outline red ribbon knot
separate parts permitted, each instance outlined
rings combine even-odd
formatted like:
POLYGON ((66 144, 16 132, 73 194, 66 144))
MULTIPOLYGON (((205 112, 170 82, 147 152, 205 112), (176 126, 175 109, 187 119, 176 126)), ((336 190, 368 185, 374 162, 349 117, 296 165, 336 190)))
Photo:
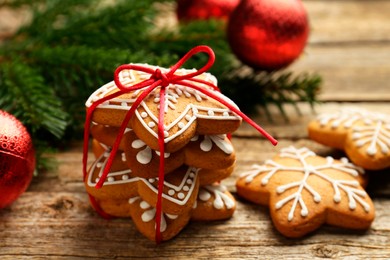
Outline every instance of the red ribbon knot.
MULTIPOLYGON (((207 46, 197 46, 192 49, 179 60, 167 73, 163 73, 160 68, 154 69, 150 67, 136 64, 128 64, 119 66, 115 71, 114 76, 114 81, 119 91, 104 97, 92 103, 87 110, 84 135, 83 160, 83 170, 84 180, 87 175, 87 165, 89 132, 92 119, 93 111, 101 104, 128 92, 143 89, 141 93, 136 99, 127 113, 121 125, 116 139, 113 145, 103 173, 95 187, 100 189, 103 185, 109 172, 120 143, 129 122, 138 107, 145 98, 155 89, 160 86, 159 94, 160 98, 158 124, 158 140, 160 156, 160 164, 158 176, 158 190, 156 208, 156 242, 161 243, 161 232, 160 232, 162 208, 162 196, 164 181, 164 155, 165 151, 164 132, 164 115, 165 89, 169 84, 176 83, 196 90, 221 103, 252 126, 269 140, 272 144, 276 145, 277 141, 270 135, 253 121, 238 109, 235 105, 230 103, 219 95, 213 92, 216 90, 219 91, 218 87, 207 81, 196 78, 195 77, 207 71, 213 64, 215 60, 215 55, 211 48, 207 46), (176 75, 175 72, 190 58, 194 55, 201 52, 206 53, 209 58, 206 64, 198 70, 184 75, 176 75), (120 73, 124 70, 136 70, 151 74, 150 78, 130 86, 124 86, 120 80, 120 73), (210 88, 202 87, 193 83, 200 83, 210 88)), ((94 198, 90 196, 91 203, 99 214, 106 218, 111 217, 101 209, 94 198)))
POLYGON ((150 78, 156 80, 154 81, 161 80, 161 82, 160 86, 162 87, 166 87, 171 83, 171 79, 165 74, 158 68, 157 68, 151 76, 150 78))

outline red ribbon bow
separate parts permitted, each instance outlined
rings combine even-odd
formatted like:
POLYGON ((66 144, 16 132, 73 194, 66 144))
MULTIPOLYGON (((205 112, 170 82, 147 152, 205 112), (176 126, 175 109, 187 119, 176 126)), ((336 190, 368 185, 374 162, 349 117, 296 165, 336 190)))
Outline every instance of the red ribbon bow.
MULTIPOLYGON (((161 224, 162 202, 162 198, 164 179, 164 153, 165 149, 164 138, 164 127, 165 89, 170 84, 179 84, 196 90, 219 102, 224 105, 252 126, 270 141, 274 145, 278 144, 276 140, 236 107, 225 100, 208 89, 195 85, 194 82, 203 84, 208 86, 215 90, 220 90, 211 83, 194 77, 206 72, 213 64, 215 60, 215 55, 212 49, 207 46, 197 46, 192 49, 175 64, 167 73, 163 73, 160 69, 154 69, 145 66, 133 64, 121 65, 115 70, 114 77, 115 84, 119 88, 118 92, 111 94, 96 101, 87 109, 84 134, 83 159, 83 175, 85 180, 87 173, 88 142, 93 111, 101 104, 107 101, 126 93, 140 89, 145 88, 132 105, 130 109, 127 113, 122 123, 117 137, 112 147, 112 149, 103 173, 95 187, 100 188, 102 187, 110 169, 122 138, 129 121, 142 101, 156 88, 160 86, 160 107, 158 121, 158 140, 160 156, 158 191, 158 196, 156 206, 156 243, 161 243, 161 235, 160 228, 161 224), (201 52, 206 53, 209 57, 208 61, 205 66, 198 70, 184 75, 176 75, 175 72, 190 58, 194 55, 201 52), (121 83, 119 79, 119 73, 124 70, 136 70, 151 74, 150 78, 131 86, 126 86, 121 83)), ((104 212, 98 205, 94 198, 90 196, 91 203, 100 215, 106 218, 112 217, 104 212)))

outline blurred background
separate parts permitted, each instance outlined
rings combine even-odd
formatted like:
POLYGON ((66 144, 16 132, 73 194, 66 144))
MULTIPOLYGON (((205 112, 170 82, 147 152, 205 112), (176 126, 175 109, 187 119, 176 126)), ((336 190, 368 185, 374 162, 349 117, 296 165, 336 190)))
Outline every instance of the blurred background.
MULTIPOLYGON (((13 114, 30 130, 39 155, 53 148, 61 148, 70 140, 81 139, 84 120, 84 103, 90 94, 105 83, 112 80, 115 68, 121 64, 138 62, 169 67, 194 46, 204 44, 211 46, 216 53, 217 61, 211 72, 218 78, 221 91, 235 101, 244 112, 272 120, 279 117, 286 123, 291 116, 289 106, 299 113, 301 104, 315 105, 320 102, 390 102, 390 82, 388 78, 390 70, 390 1, 378 0, 273 0, 177 0, 116 1, 112 0, 35 0, 1 0, 0 5, 0 108, 13 114)), ((200 54, 185 65, 189 68, 200 68, 208 58, 200 54)))

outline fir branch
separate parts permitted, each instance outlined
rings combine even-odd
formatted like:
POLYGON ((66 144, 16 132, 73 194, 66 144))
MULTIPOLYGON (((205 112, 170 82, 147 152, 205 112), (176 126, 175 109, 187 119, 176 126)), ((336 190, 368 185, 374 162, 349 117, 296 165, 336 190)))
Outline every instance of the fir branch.
POLYGON ((294 76, 292 72, 286 72, 286 71, 275 73, 261 72, 246 74, 241 70, 237 70, 233 73, 220 79, 220 87, 223 93, 233 99, 242 110, 248 113, 255 113, 257 106, 263 107, 267 115, 269 115, 267 108, 268 104, 273 104, 277 106, 282 115, 288 120, 288 117, 284 111, 283 104, 292 104, 296 108, 297 113, 301 113, 296 105, 297 102, 306 102, 313 106, 316 101, 316 97, 319 91, 322 80, 320 76, 316 74, 310 75, 306 73, 294 76))
POLYGON ((63 134, 67 125, 65 121, 68 116, 63 110, 61 100, 57 99, 52 88, 44 84, 44 80, 40 72, 16 60, 10 63, 4 63, 0 64, 0 107, 15 115, 20 121, 30 129, 33 135, 38 133, 39 130, 44 130, 56 137, 60 138, 63 134))

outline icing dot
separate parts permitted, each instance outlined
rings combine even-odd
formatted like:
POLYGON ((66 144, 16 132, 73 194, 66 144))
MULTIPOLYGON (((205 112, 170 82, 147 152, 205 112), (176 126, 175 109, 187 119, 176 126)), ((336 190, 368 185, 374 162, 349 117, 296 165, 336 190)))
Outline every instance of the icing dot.
POLYGON ((97 163, 96 166, 97 168, 101 168, 102 164, 103 163, 97 163))
POLYGON ((338 194, 336 194, 336 196, 335 194, 333 198, 334 202, 339 203, 341 200, 341 196, 338 194))
POLYGON ((177 195, 179 199, 184 199, 185 195, 182 193, 178 193, 178 195, 177 195))
POLYGON ((123 175, 122 178, 122 180, 128 180, 129 178, 129 176, 127 175, 123 175))
POLYGON ((169 135, 168 131, 164 131, 164 137, 168 137, 169 135))
POLYGON ((96 178, 95 181, 96 183, 99 182, 100 178, 96 178))
POLYGON ((146 201, 142 201, 140 204, 140 206, 142 209, 146 209, 150 207, 150 206, 146 201))
POLYGON ((124 162, 126 162, 126 158, 125 153, 122 153, 121 156, 121 160, 124 162))
POLYGON ((127 106, 127 103, 126 102, 122 102, 121 105, 122 106, 127 106))
POLYGON ((142 118, 145 118, 149 115, 145 112, 142 112, 141 115, 142 118))
POLYGON ((306 209, 302 209, 301 211, 301 215, 302 217, 306 217, 308 214, 308 210, 306 209))
POLYGON ((105 152, 103 156, 106 157, 107 157, 111 154, 109 152, 105 152))
POLYGON ((195 176, 195 175, 192 171, 189 175, 189 177, 194 178, 195 176))
POLYGON ((188 122, 189 121, 191 120, 191 116, 190 115, 186 115, 185 118, 188 122))
POLYGON ((315 197, 314 195, 314 200, 317 204, 318 203, 321 201, 321 197, 317 195, 315 197))
POLYGON ((168 195, 173 196, 175 193, 176 192, 172 189, 171 188, 168 192, 168 195))
POLYGON ((223 116, 228 117, 229 115, 229 113, 225 111, 223 114, 223 116))
POLYGON ((155 127, 157 125, 152 121, 148 123, 148 126, 151 128, 155 127))
POLYGON ((107 178, 108 182, 114 182, 115 181, 114 177, 109 177, 107 178))
POLYGON ((148 181, 151 183, 154 183, 155 181, 155 179, 154 178, 150 178, 148 181))
POLYGON ((183 189, 185 191, 189 191, 189 187, 188 186, 184 186, 183 189))
POLYGON ((214 111, 210 110, 208 110, 208 115, 210 116, 214 116, 214 111))
POLYGON ((185 124, 183 122, 179 122, 178 125, 179 128, 184 128, 185 124))
POLYGON ((280 187, 279 186, 276 190, 278 194, 282 193, 286 190, 284 188, 280 187))
POLYGON ((185 182, 188 184, 192 184, 194 182, 190 179, 189 179, 185 182))
POLYGON ((159 103, 160 99, 159 98, 155 98, 154 101, 154 103, 159 103))

